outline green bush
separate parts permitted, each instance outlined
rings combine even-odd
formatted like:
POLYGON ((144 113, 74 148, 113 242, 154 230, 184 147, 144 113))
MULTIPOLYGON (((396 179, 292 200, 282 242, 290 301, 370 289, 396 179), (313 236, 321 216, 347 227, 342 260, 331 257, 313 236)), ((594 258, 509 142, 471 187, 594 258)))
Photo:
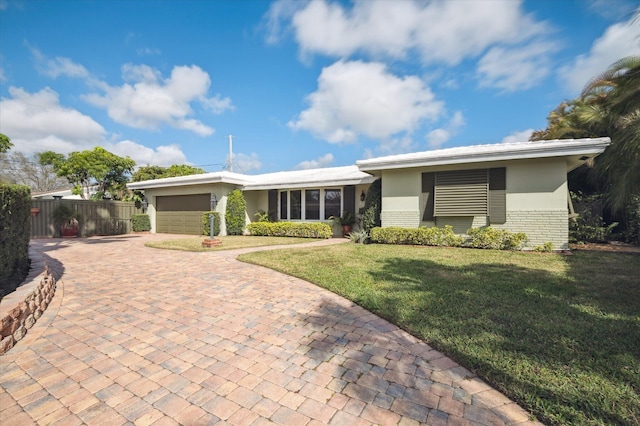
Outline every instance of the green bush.
POLYGON ((236 189, 229 193, 227 199, 225 219, 226 221, 226 231, 228 235, 242 235, 246 224, 246 203, 242 191, 236 189))
POLYGON ((428 228, 424 227, 418 228, 387 227, 383 228, 378 227, 371 229, 370 234, 372 242, 376 243, 391 244, 409 244, 435 246, 460 246, 464 240, 464 237, 455 235, 451 226, 445 226, 444 228, 432 227, 428 228))
POLYGON ((364 230, 359 230, 361 231, 352 231, 349 235, 350 240, 355 243, 360 244, 366 244, 369 240, 369 236, 368 232, 364 230))
POLYGON ((331 238, 333 233, 330 225, 320 222, 307 223, 303 222, 253 222, 248 225, 248 229, 252 235, 257 236, 299 237, 304 238, 331 238))
POLYGON ((592 215, 590 211, 584 211, 581 215, 574 220, 569 220, 569 241, 572 243, 578 243, 591 242, 596 243, 605 242, 612 238, 613 230, 618 225, 618 221, 605 226, 601 217, 592 215))
POLYGON ((462 246, 478 248, 489 248, 507 250, 520 249, 528 239, 525 233, 514 233, 489 227, 472 229, 468 231, 469 238, 455 234, 452 227, 448 225, 442 228, 435 227, 407 228, 397 227, 373 228, 370 233, 371 241, 375 243, 392 244, 402 244, 457 247, 462 246))
POLYGON ((462 244, 469 247, 485 249, 512 250, 516 250, 521 249, 528 239, 527 235, 523 233, 511 233, 511 232, 490 227, 485 227, 481 228, 472 228, 467 231, 469 238, 462 244))
POLYGON ((625 224, 626 226, 623 235, 626 242, 638 245, 640 245, 640 195, 631 196, 631 200, 625 210, 626 219, 625 224))
POLYGON ((269 213, 264 211, 263 209, 258 209, 254 215, 256 223, 257 222, 270 222, 271 220, 269 213))
POLYGON ((150 231, 151 227, 149 215, 147 214, 134 214, 131 216, 132 228, 133 232, 141 232, 150 231))
POLYGON ((31 198, 29 187, 20 185, 0 184, 0 299, 5 295, 13 291, 24 279, 28 273, 30 263, 28 253, 31 219, 30 221, 31 198))
POLYGON ((381 178, 373 182, 369 188, 366 195, 364 208, 363 209, 363 229, 368 232, 373 228, 381 226, 380 214, 381 212, 381 178))
POLYGON ((542 245, 538 245, 533 248, 534 251, 539 252, 552 252, 554 247, 553 242, 549 241, 547 241, 542 245))
POLYGON ((221 221, 219 212, 215 211, 206 211, 202 216, 203 231, 203 235, 211 236, 210 235, 209 215, 212 214, 214 215, 214 236, 219 235, 220 231, 220 227, 221 221))

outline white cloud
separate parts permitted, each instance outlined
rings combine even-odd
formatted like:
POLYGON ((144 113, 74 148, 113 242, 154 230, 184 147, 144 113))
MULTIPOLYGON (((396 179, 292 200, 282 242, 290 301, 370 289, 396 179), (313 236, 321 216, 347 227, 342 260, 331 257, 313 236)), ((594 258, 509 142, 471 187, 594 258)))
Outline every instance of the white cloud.
POLYGON ((272 5, 268 13, 267 40, 279 40, 289 21, 303 56, 317 53, 330 56, 346 57, 359 52, 379 57, 404 58, 415 51, 419 54, 423 62, 443 62, 450 65, 456 65, 465 58, 478 56, 486 49, 496 43, 518 43, 548 31, 548 25, 523 12, 522 1, 472 1, 468 2, 440 1, 421 2, 408 0, 388 2, 359 0, 354 2, 353 7, 345 7, 336 2, 320 1, 309 2, 292 10, 288 1, 282 0, 272 5))
POLYGON ((451 119, 444 128, 438 128, 431 131, 425 136, 429 147, 434 149, 440 147, 450 140, 450 138, 456 135, 465 124, 464 116, 460 111, 456 111, 451 119))
POLYGON ((67 153, 73 150, 82 149, 100 144, 104 139, 105 131, 103 127, 90 117, 76 110, 60 106, 58 94, 48 87, 36 93, 29 93, 21 88, 9 87, 10 98, 3 98, 0 102, 0 132, 6 134, 13 140, 16 150, 27 153, 37 152, 49 149, 59 152, 67 153))
POLYGON ((437 119, 443 110, 443 103, 437 100, 429 88, 416 76, 399 77, 388 72, 385 65, 381 63, 366 63, 358 61, 348 62, 340 61, 323 69, 318 80, 318 90, 307 97, 310 107, 301 112, 297 118, 287 124, 292 128, 305 130, 332 143, 345 143, 354 142, 360 134, 375 139, 385 139, 397 134, 412 131, 420 125, 422 121, 437 119))
POLYGON ((134 142, 129 140, 126 140, 115 143, 108 143, 103 145, 107 150, 115 154, 123 157, 128 156, 134 160, 138 166, 143 166, 149 164, 163 166, 169 166, 173 164, 183 164, 187 163, 186 157, 178 145, 175 144, 163 146, 159 146, 154 149, 134 142))
POLYGON ((64 76, 74 78, 79 78, 88 79, 90 75, 87 69, 83 66, 72 61, 71 59, 63 57, 58 57, 51 59, 47 57, 37 49, 29 46, 29 48, 36 61, 36 69, 42 74, 52 78, 56 78, 60 76, 64 76))
POLYGON ((13 149, 27 154, 49 150, 63 154, 90 149, 96 146, 101 146, 117 155, 131 157, 139 164, 167 165, 186 162, 186 157, 177 145, 160 146, 153 149, 131 141, 110 142, 105 139, 106 131, 102 126, 91 118, 76 110, 60 105, 58 94, 48 87, 36 93, 29 93, 20 88, 9 87, 10 98, 0 100, 0 132, 9 136, 14 144, 13 149))
POLYGON ((499 88, 508 92, 528 89, 536 85, 544 79, 550 72, 550 65, 549 54, 558 49, 553 43, 543 42, 533 42, 527 45, 510 48, 500 47, 493 47, 484 55, 478 63, 477 69, 480 86, 486 86, 499 88))
POLYGON ((233 153, 233 164, 234 172, 245 173, 254 170, 258 170, 261 168, 262 164, 257 154, 255 153, 248 154, 240 153, 233 153))
POLYGON ((116 87, 103 84, 104 96, 96 93, 83 96, 83 99, 95 106, 105 108, 108 114, 114 121, 133 127, 154 130, 165 124, 175 128, 189 130, 201 136, 207 136, 215 133, 213 128, 194 118, 189 118, 193 113, 191 102, 199 102, 208 109, 217 114, 233 108, 230 98, 221 98, 219 94, 209 99, 207 95, 211 82, 209 75, 197 66, 174 66, 170 77, 163 80, 160 72, 146 65, 135 65, 127 64, 122 67, 122 73, 125 84, 116 87))
POLYGON ((525 142, 529 140, 529 138, 534 131, 534 129, 525 129, 527 130, 513 132, 509 135, 505 136, 501 141, 501 143, 506 143, 525 142))
POLYGON ((312 160, 306 160, 299 163, 292 169, 296 170, 304 170, 320 168, 327 167, 331 165, 334 161, 334 157, 332 153, 328 153, 322 156, 321 156, 316 159, 312 160))
POLYGON ((595 40, 587 54, 578 55, 572 63, 561 68, 558 73, 561 81, 565 84, 572 93, 579 93, 590 80, 605 71, 615 61, 626 56, 635 55, 640 55, 640 22, 632 19, 609 26, 601 37, 595 40))

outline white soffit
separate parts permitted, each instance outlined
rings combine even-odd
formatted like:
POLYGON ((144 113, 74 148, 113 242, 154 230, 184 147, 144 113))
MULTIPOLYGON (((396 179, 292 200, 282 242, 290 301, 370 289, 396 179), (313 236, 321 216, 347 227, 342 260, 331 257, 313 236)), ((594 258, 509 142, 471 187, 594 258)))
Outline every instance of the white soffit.
POLYGON ((446 165, 463 164, 483 162, 514 160, 555 157, 562 157, 583 156, 594 157, 603 152, 611 142, 609 137, 588 139, 572 139, 509 143, 467 146, 374 158, 365 160, 360 160, 356 163, 361 171, 365 171, 446 165))

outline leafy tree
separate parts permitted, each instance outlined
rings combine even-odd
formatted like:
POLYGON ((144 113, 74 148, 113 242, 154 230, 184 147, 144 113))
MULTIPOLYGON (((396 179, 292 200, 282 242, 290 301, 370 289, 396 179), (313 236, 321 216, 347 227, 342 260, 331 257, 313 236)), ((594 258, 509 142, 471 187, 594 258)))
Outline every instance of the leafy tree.
POLYGON ((174 164, 167 168, 160 166, 149 165, 138 168, 132 175, 132 181, 135 182, 172 177, 192 175, 206 173, 203 169, 184 164, 180 165, 174 164))
POLYGON ((100 198, 107 194, 116 199, 121 199, 126 189, 126 185, 135 165, 135 161, 128 157, 124 158, 113 154, 101 147, 97 147, 92 150, 71 153, 65 158, 55 153, 49 151, 42 154, 43 160, 52 165, 59 176, 66 177, 69 182, 74 185, 73 193, 81 195, 84 200, 90 198, 90 187, 95 186, 97 190, 93 198, 100 198))
POLYGON ((227 235, 242 235, 246 222, 245 218, 246 212, 246 203, 242 191, 236 189, 229 193, 227 198, 225 218, 227 235))
POLYGON ((640 194, 640 56, 630 56, 616 61, 606 71, 589 82, 578 99, 564 102, 548 115, 548 128, 534 132, 530 140, 609 136, 613 142, 596 160, 594 170, 588 173, 580 172, 595 182, 595 189, 604 191, 609 205, 614 212, 621 212, 636 194, 640 194))
MULTIPOLYGON (((37 153, 31 156, 27 156, 20 152, 13 152, 0 155, 0 181, 29 186, 32 192, 44 192, 51 191, 62 188, 68 188, 69 185, 66 179, 58 177, 50 160, 43 157, 43 153, 37 153)), ((65 158, 60 153, 56 155, 65 158)))
POLYGON ((13 145, 9 137, 1 133, 0 134, 0 153, 6 153, 13 145))

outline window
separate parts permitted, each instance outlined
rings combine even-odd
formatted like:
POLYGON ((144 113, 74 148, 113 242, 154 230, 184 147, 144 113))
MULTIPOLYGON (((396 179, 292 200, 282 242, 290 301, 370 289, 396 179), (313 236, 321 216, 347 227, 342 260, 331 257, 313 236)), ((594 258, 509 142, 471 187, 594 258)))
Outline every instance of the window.
POLYGON ((305 220, 320 220, 320 190, 316 189, 312 190, 305 190, 305 220))
POLYGON ((473 216, 488 216, 490 223, 506 223, 506 168, 493 168, 488 169, 462 170, 422 174, 422 188, 424 211, 422 215, 422 221, 432 220, 436 216, 468 217, 473 216))
POLYGON ((288 193, 287 191, 283 191, 281 192, 280 193, 280 219, 283 220, 287 220, 288 218, 288 205, 287 201, 288 197, 288 193))
POLYGON ((324 219, 327 220, 332 216, 338 217, 341 216, 341 189, 329 189, 325 190, 324 205, 324 219))
POLYGON ((290 220, 297 220, 301 219, 301 210, 302 206, 301 199, 301 190, 290 191, 290 201, 291 205, 290 210, 290 220))

